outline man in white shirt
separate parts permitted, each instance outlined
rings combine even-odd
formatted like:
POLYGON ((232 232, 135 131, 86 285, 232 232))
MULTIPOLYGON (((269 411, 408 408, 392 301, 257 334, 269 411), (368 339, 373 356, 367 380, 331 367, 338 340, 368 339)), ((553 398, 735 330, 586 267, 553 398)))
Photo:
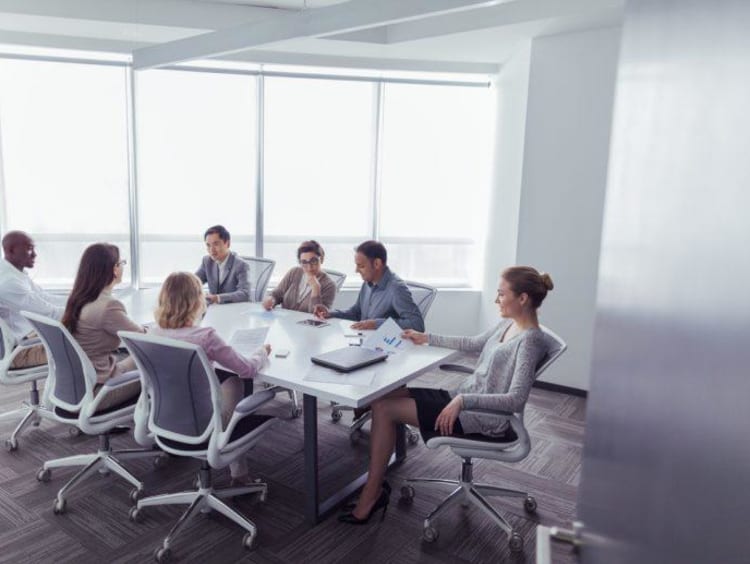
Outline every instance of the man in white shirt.
MULTIPOLYGON (((23 340, 33 337, 33 328, 27 320, 20 315, 20 311, 28 311, 56 319, 61 319, 64 311, 64 299, 56 297, 46 292, 32 281, 24 269, 34 268, 36 256, 34 242, 28 234, 20 231, 10 231, 2 238, 4 260, 0 260, 0 316, 10 327, 18 343, 22 344, 23 340)), ((37 344, 19 351, 10 368, 21 368, 46 364, 47 360, 43 345, 37 344)))

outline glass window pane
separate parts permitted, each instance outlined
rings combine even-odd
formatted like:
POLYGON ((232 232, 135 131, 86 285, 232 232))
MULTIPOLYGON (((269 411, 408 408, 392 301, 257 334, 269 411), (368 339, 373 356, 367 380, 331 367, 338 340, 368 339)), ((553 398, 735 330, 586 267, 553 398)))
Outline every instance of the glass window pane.
MULTIPOLYGON (((128 257, 129 249, 126 71, 122 68, 78 64, 13 60, 0 60, 0 127, 5 194, 7 228, 28 231, 35 237, 39 248, 39 259, 31 274, 43 285, 72 285, 81 252, 89 243, 107 241, 119 244, 122 256, 128 257)), ((125 281, 129 281, 129 270, 125 270, 125 281)))
MULTIPOLYGON (((273 77, 265 79, 265 130, 264 231, 265 235, 264 254, 277 261, 274 279, 278 279, 296 260, 295 249, 302 240, 313 238, 325 246, 331 260, 340 251, 349 255, 353 245, 369 236, 372 223, 372 197, 373 113, 374 85, 367 83, 273 77)), ((334 269, 349 269, 351 259, 345 265, 329 264, 334 269)))
POLYGON ((386 84, 384 90, 384 124, 382 149, 381 192, 379 224, 381 237, 390 250, 389 263, 403 277, 446 285, 474 283, 478 281, 485 221, 483 212, 489 184, 492 147, 492 98, 490 89, 427 85, 386 84))
POLYGON ((181 71, 150 70, 138 73, 136 85, 138 152, 139 219, 141 232, 142 274, 144 282, 159 282, 173 270, 196 270, 205 251, 202 236, 206 229, 215 224, 223 224, 232 233, 232 248, 244 255, 254 255, 256 162, 257 152, 256 127, 256 78, 249 76, 181 71))

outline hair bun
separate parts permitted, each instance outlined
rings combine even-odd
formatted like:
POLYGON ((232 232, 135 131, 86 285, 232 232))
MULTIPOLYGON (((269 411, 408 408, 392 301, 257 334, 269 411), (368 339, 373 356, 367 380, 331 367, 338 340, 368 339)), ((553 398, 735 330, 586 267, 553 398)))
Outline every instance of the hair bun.
POLYGON ((554 284, 551 277, 548 273, 544 272, 543 271, 540 275, 541 280, 547 291, 550 291, 554 289, 554 284))

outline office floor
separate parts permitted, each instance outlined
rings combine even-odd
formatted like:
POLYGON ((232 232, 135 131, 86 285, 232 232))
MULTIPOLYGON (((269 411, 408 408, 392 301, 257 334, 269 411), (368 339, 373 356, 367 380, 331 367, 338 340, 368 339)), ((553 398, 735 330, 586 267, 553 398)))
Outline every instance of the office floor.
MULTIPOLYGON (((585 399, 533 389, 525 419, 533 440, 531 455, 521 463, 508 465, 486 461, 475 462, 475 479, 532 491, 539 504, 538 514, 532 518, 526 515, 519 500, 497 498, 493 502, 525 538, 524 554, 510 556, 506 535, 475 509, 455 506, 436 522, 441 536, 433 545, 421 541, 422 518, 443 498, 443 489, 419 487, 413 505, 400 502, 397 493, 405 476, 457 477, 461 462, 447 450, 432 451, 420 444, 409 448, 406 462, 392 470, 389 478, 395 491, 385 520, 358 527, 339 524, 333 516, 312 529, 304 520, 302 502, 302 419, 289 420, 288 399, 280 395, 269 411, 283 419, 248 455, 251 473, 270 484, 266 503, 250 498, 236 500, 236 507, 254 521, 259 529, 257 548, 249 553, 241 547, 242 531, 222 517, 212 515, 196 518, 173 545, 173 561, 187 562, 328 563, 428 563, 535 562, 535 524, 569 524, 574 514, 583 438, 585 399)), ((148 508, 143 524, 132 523, 127 519, 129 486, 116 477, 98 475, 79 485, 68 497, 68 512, 58 517, 51 510, 56 491, 72 474, 74 470, 55 470, 49 483, 38 483, 34 476, 44 460, 96 450, 97 438, 69 437, 67 426, 45 422, 22 435, 18 452, 0 451, 0 562, 123 563, 152 561, 152 552, 184 509, 180 507, 148 508)), ((324 495, 341 486, 367 466, 367 442, 351 447, 345 430, 351 416, 348 412, 338 425, 330 421, 330 408, 319 403, 320 465, 324 495)), ((145 460, 126 464, 145 484, 148 493, 189 489, 198 463, 177 457, 157 471, 145 460)), ((461 377, 434 371, 420 378, 414 385, 453 388, 461 377)), ((27 395, 26 387, 1 388, 0 413, 15 408, 27 395)), ((565 547, 553 546, 554 564, 576 561, 565 547)), ((134 447, 133 439, 124 434, 113 439, 114 448, 134 447)), ((0 421, 0 439, 8 436, 16 422, 0 421)), ((215 472, 216 486, 228 483, 227 471, 215 472)))

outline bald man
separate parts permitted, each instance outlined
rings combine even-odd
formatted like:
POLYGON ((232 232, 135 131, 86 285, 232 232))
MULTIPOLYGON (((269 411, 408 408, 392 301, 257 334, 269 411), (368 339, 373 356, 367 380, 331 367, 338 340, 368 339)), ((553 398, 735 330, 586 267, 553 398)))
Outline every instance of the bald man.
POLYGON ((64 311, 64 300, 46 292, 31 280, 25 270, 34 267, 36 256, 34 243, 29 235, 21 231, 10 231, 2 238, 4 260, 0 260, 0 315, 13 332, 20 349, 14 352, 14 357, 10 368, 22 368, 46 364, 47 360, 43 345, 24 346, 24 341, 33 337, 33 328, 27 320, 20 315, 20 311, 28 311, 56 319, 61 319, 64 311))

